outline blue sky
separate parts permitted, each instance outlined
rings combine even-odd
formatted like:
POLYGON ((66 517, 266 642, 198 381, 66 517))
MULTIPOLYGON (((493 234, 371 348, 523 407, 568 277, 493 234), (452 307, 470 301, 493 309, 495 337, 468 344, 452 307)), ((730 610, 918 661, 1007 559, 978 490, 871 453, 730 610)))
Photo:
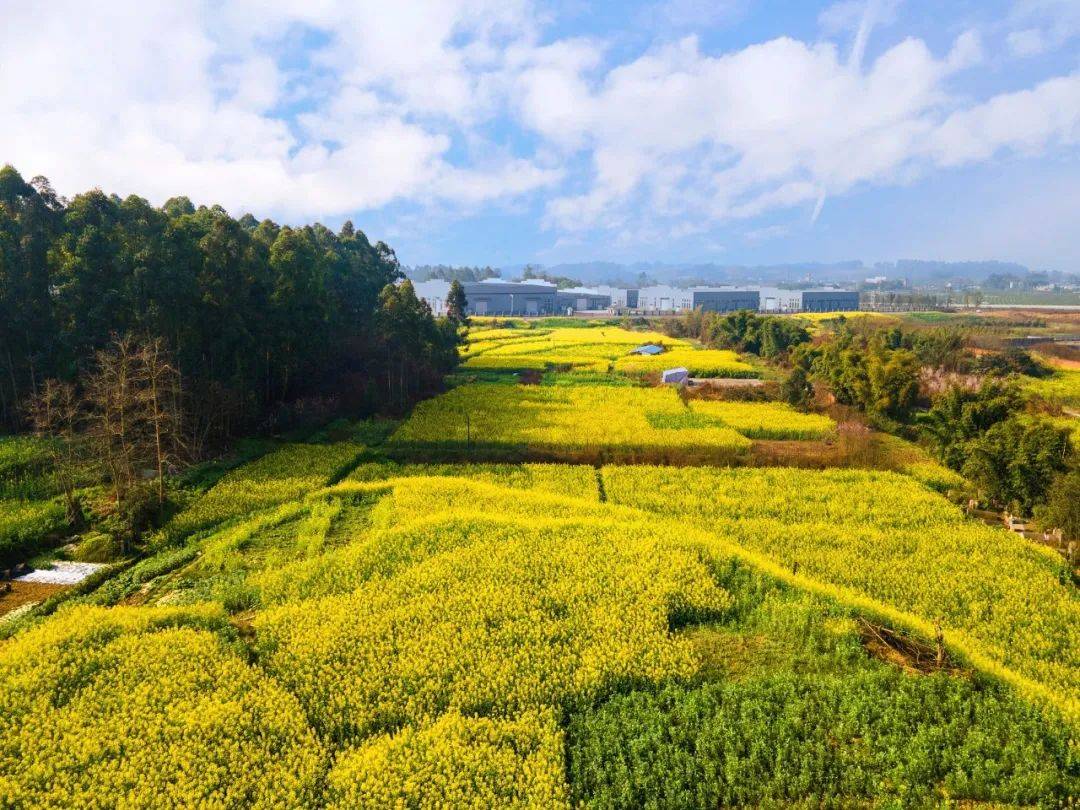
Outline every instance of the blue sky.
POLYGON ((121 194, 139 193, 157 204, 176 194, 289 223, 351 219, 373 237, 387 240, 405 263, 506 264, 602 260, 765 264, 802 261, 998 258, 1050 269, 1080 271, 1080 7, 1078 0, 762 2, 739 0, 586 3, 579 0, 416 0, 394 4, 366 0, 233 0, 152 4, 115 0, 94 11, 72 0, 43 4, 11 0, 0 35, 0 158, 27 175, 45 174, 64 195, 96 186, 121 194))

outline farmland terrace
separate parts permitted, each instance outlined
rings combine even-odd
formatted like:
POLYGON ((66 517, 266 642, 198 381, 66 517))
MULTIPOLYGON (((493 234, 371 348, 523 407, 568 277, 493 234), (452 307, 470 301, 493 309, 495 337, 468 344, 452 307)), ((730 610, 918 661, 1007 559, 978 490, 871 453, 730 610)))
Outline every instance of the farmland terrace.
POLYGON ((954 802, 1062 805, 1080 795, 1076 742, 1080 721, 1080 598, 1063 558, 1016 535, 972 520, 945 495, 964 486, 961 477, 897 437, 854 434, 829 413, 799 410, 781 402, 701 398, 656 383, 656 373, 674 363, 701 377, 759 378, 770 372, 735 353, 607 324, 573 327, 479 322, 475 325, 452 388, 420 404, 384 438, 366 425, 281 445, 223 475, 167 524, 147 555, 90 587, 0 623, 0 792, 11 806, 62 807, 132 803, 272 807, 706 807, 767 804, 923 806, 954 802), (647 342, 665 347, 657 356, 628 354, 647 342))

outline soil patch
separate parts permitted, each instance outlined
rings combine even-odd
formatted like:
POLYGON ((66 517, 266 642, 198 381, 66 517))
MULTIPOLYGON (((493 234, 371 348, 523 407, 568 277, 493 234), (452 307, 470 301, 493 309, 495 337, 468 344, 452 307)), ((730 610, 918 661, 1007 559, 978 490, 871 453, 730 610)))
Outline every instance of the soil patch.
POLYGON ((0 617, 26 604, 40 602, 65 589, 69 586, 59 584, 17 581, 0 582, 0 617))
POLYGON ((861 642, 869 655, 913 674, 929 674, 942 671, 952 674, 960 674, 964 671, 950 658, 942 643, 928 643, 906 633, 860 618, 857 623, 861 642))

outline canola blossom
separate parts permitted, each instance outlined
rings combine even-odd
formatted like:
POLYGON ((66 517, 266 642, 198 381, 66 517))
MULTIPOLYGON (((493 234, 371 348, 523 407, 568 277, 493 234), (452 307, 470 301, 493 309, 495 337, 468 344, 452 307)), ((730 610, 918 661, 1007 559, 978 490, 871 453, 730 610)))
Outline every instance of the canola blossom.
POLYGON ((345 594, 310 598, 264 611, 255 618, 260 659, 274 676, 300 698, 320 733, 340 744, 403 722, 427 721, 448 710, 506 717, 525 711, 567 705, 621 680, 690 677, 696 668, 691 648, 671 635, 668 624, 680 617, 720 615, 731 606, 731 596, 718 588, 698 558, 684 550, 665 547, 662 536, 643 525, 633 531, 599 521, 533 526, 527 519, 489 541, 490 523, 477 521, 459 548, 443 551, 386 577, 376 577, 345 594))
POLYGON ((292 808, 313 802, 325 755, 294 697, 246 663, 219 635, 225 622, 220 608, 204 607, 196 609, 140 608, 83 608, 70 611, 0 647, 0 793, 4 806, 38 808, 196 806, 292 808))
POLYGON ((751 439, 810 440, 818 440, 833 436, 837 424, 830 418, 823 415, 802 413, 783 403, 769 402, 735 402, 700 400, 693 400, 689 406, 694 413, 710 417, 751 439))
POLYGON ((514 489, 551 493, 595 500, 599 499, 596 471, 592 466, 562 464, 402 464, 384 461, 360 464, 346 477, 347 481, 367 482, 401 478, 424 477, 458 478, 484 482, 514 489))
POLYGON ((698 424, 685 421, 691 415, 674 390, 667 388, 640 388, 596 385, 571 387, 494 385, 475 383, 464 385, 417 405, 409 419, 391 436, 391 444, 422 446, 519 446, 531 450, 638 449, 688 448, 722 450, 737 454, 749 447, 750 442, 735 430, 707 419, 698 424))
POLYGON ((1080 370, 1072 369, 1057 369, 1051 376, 1040 378, 1026 378, 1024 387, 1028 392, 1051 402, 1071 407, 1080 407, 1080 370))
POLYGON ((469 717, 450 711, 431 724, 419 727, 407 726, 392 735, 380 735, 341 755, 328 775, 328 807, 334 810, 349 810, 360 807, 415 807, 423 810, 448 807, 509 808, 544 810, 568 806, 563 768, 563 738, 552 712, 526 712, 511 720, 469 717))
POLYGON ((368 454, 359 444, 292 444, 231 471, 169 524, 164 548, 0 645, 0 805, 44 807, 619 807, 807 803, 837 806, 978 801, 1053 805, 1076 793, 1075 734, 1080 715, 1080 605, 1061 559, 1002 530, 973 523, 939 493, 964 487, 964 480, 901 440, 882 440, 897 471, 617 466, 612 461, 749 463, 753 441, 832 441, 835 422, 776 403, 685 400, 671 387, 644 387, 649 372, 682 364, 698 375, 754 376, 754 369, 732 352, 694 349, 687 341, 605 325, 584 327, 476 318, 463 351, 464 371, 546 370, 541 384, 467 382, 417 406, 381 448, 368 454), (938 623, 949 653, 966 671, 913 677, 867 654, 857 621, 862 615, 932 640, 938 623), (432 463, 474 455, 480 459, 534 458, 576 463, 432 463), (658 357, 637 358, 628 350, 647 341, 666 346, 658 357))
POLYGON ((173 520, 166 528, 171 535, 181 537, 257 510, 273 507, 326 485, 333 477, 351 467, 364 449, 362 445, 342 442, 334 444, 290 444, 229 472, 202 497, 173 520))
POLYGON ((694 515, 700 527, 784 568, 842 590, 842 598, 863 597, 919 618, 927 625, 938 621, 964 649, 986 657, 993 665, 1020 674, 1071 716, 1080 716, 1080 601, 1068 583, 1064 562, 1052 552, 1006 531, 966 521, 958 509, 905 476, 887 472, 669 468, 610 467, 603 469, 604 489, 612 502, 669 515, 694 515))
POLYGON ((548 329, 500 329, 470 333, 469 341, 461 352, 465 369, 484 370, 520 370, 567 366, 583 370, 604 372, 628 357, 629 350, 646 343, 655 343, 693 356, 709 366, 730 368, 734 372, 731 376, 756 376, 750 366, 740 362, 731 352, 694 351, 684 340, 649 331, 640 332, 607 326, 594 326, 585 328, 568 327, 548 329))
POLYGON ((699 349, 680 346, 656 355, 623 355, 616 360, 613 367, 615 371, 634 374, 647 373, 659 373, 669 368, 686 367, 692 377, 727 378, 757 378, 761 375, 752 365, 740 359, 737 353, 729 350, 699 349))

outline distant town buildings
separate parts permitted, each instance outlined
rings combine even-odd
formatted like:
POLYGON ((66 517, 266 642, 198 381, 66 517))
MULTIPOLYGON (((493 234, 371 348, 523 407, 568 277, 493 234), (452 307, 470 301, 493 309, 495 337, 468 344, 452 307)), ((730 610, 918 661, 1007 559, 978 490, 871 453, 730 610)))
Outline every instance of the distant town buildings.
MULTIPOLYGON (((716 312, 729 312, 744 310, 778 313, 849 311, 859 309, 859 293, 855 291, 821 287, 817 288, 791 289, 764 287, 697 287, 685 288, 658 285, 640 288, 586 287, 559 289, 551 282, 534 279, 519 281, 488 279, 482 281, 462 283, 466 297, 468 315, 523 316, 566 314, 578 312, 634 312, 644 314, 667 314, 699 309, 716 312)), ((450 283, 442 279, 414 283, 417 296, 426 301, 436 315, 445 315, 450 283)))

